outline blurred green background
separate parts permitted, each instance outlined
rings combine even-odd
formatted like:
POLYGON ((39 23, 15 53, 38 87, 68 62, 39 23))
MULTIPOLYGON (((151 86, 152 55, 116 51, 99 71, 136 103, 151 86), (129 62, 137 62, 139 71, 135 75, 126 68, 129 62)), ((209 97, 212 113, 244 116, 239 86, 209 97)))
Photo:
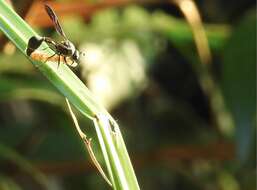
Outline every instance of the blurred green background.
MULTIPOLYGON (((59 16, 64 30, 69 39, 86 55, 81 59, 79 68, 72 69, 97 97, 118 122, 128 149, 141 189, 150 190, 158 189, 169 190, 217 190, 247 190, 256 189, 256 30, 256 1, 246 0, 232 1, 208 0, 195 2, 203 21, 212 55, 212 61, 207 68, 200 62, 191 29, 177 6, 167 1, 124 1, 120 0, 84 1, 66 1, 54 1, 48 2, 59 16), (209 89, 209 79, 215 86, 209 89)), ((17 50, 1 34, 0 39, 1 52, 0 57, 0 190, 41 189, 57 190, 110 189, 94 167, 83 144, 76 132, 63 97, 33 66, 26 57, 17 50)), ((44 12, 42 1, 17 1, 12 1, 15 10, 23 17, 42 35, 60 39, 53 27, 49 25, 49 19, 44 12), (44 16, 35 16, 38 10, 43 12, 44 16)), ((93 147, 99 162, 103 161, 94 129, 91 122, 76 112, 81 126, 86 134, 93 139, 93 147)))

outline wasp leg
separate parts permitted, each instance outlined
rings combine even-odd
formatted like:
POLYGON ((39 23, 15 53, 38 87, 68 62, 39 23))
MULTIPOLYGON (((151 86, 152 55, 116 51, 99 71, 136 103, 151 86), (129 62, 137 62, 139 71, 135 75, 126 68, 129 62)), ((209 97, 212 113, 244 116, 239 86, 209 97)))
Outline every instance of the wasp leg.
POLYGON ((58 63, 57 70, 59 67, 60 63, 61 59, 60 61, 61 55, 58 54, 59 58, 58 56, 58 63))
POLYGON ((71 66, 72 66, 75 61, 73 60, 72 59, 72 63, 70 64, 68 64, 67 59, 67 58, 68 57, 64 56, 64 61, 66 65, 71 66))
POLYGON ((54 54, 48 57, 44 62, 45 63, 50 59, 56 55, 56 53, 54 53, 54 54))
POLYGON ((67 61, 66 57, 67 58, 66 56, 62 56, 64 57, 64 61, 66 65, 68 65, 67 61))
POLYGON ((70 65, 72 66, 75 61, 72 59, 72 63, 70 65))

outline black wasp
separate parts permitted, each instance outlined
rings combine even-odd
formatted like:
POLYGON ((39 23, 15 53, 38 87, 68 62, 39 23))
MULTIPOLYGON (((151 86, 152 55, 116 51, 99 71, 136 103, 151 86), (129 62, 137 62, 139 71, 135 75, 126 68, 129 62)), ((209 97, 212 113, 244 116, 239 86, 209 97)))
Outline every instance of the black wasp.
POLYGON ((48 44, 49 48, 53 50, 55 53, 49 57, 47 59, 45 62, 51 58, 56 55, 58 55, 58 66, 59 66, 61 58, 62 55, 65 63, 66 64, 72 66, 73 63, 79 60, 80 54, 80 53, 76 48, 73 43, 68 40, 58 20, 58 18, 54 11, 49 6, 45 4, 45 9, 47 13, 52 21, 57 32, 63 37, 63 41, 59 42, 56 41, 48 37, 38 37, 34 36, 30 38, 28 42, 28 46, 26 52, 29 57, 42 43, 42 42, 46 42, 48 44), (68 58, 73 62, 70 64, 68 64, 67 59, 68 58))

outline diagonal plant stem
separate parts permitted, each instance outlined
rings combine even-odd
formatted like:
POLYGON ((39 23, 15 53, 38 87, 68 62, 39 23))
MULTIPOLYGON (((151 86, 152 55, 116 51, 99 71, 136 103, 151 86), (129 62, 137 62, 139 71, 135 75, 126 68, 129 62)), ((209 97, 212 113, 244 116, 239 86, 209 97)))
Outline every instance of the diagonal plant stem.
POLYGON ((206 33, 204 29, 201 17, 195 4, 192 0, 173 0, 177 5, 180 9, 184 15, 186 19, 192 30, 195 42, 200 59, 203 64, 207 64, 211 62, 212 60, 211 54, 206 33))
MULTIPOLYGON (((51 60, 45 63, 40 60, 34 60, 26 55, 27 43, 32 36, 38 36, 12 9, 4 0, 0 0, 0 28, 3 32, 15 45, 24 55, 28 57, 36 68, 45 75, 46 78, 70 101, 82 114, 90 119, 95 121, 98 114, 104 116, 97 119, 98 123, 94 122, 100 144, 104 144, 105 149, 102 148, 103 154, 108 151, 107 158, 105 155, 105 164, 106 164, 113 189, 122 190, 128 189, 138 190, 139 186, 123 140, 120 131, 118 130, 118 138, 113 138, 103 139, 107 134, 103 133, 107 131, 101 129, 106 125, 101 125, 107 120, 118 129, 117 122, 112 118, 110 114, 104 109, 102 105, 97 102, 95 97, 91 93, 79 78, 64 64, 62 64, 58 67, 57 62, 51 60), (108 143, 118 145, 120 146, 109 146, 108 143), (108 149, 112 147, 112 151, 108 149), (119 164, 118 168, 115 164, 119 164), (114 160, 118 162, 111 162, 114 160), (102 121, 103 117, 105 121, 102 121), (119 168, 119 170, 115 169, 119 168)), ((48 48, 46 51, 44 51, 51 56, 54 52, 48 48)), ((47 44, 43 43, 40 48, 47 48, 47 44)))
POLYGON ((212 57, 208 42, 207 36, 198 10, 196 5, 193 0, 171 0, 171 2, 176 4, 184 15, 186 20, 192 29, 194 39, 197 49, 201 64, 196 65, 195 67, 197 74, 199 82, 204 92, 208 98, 215 124, 222 133, 227 137, 231 138, 234 133, 234 124, 230 114, 226 109, 225 103, 220 89, 216 83, 210 71, 210 66, 212 62, 212 57))

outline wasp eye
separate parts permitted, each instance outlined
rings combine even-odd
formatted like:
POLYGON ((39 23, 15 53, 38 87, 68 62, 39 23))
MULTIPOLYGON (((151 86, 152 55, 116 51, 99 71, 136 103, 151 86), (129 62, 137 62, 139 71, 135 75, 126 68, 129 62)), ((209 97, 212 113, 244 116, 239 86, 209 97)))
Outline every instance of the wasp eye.
POLYGON ((73 57, 72 55, 73 60, 78 60, 79 58, 79 52, 76 50, 73 55, 73 57))

